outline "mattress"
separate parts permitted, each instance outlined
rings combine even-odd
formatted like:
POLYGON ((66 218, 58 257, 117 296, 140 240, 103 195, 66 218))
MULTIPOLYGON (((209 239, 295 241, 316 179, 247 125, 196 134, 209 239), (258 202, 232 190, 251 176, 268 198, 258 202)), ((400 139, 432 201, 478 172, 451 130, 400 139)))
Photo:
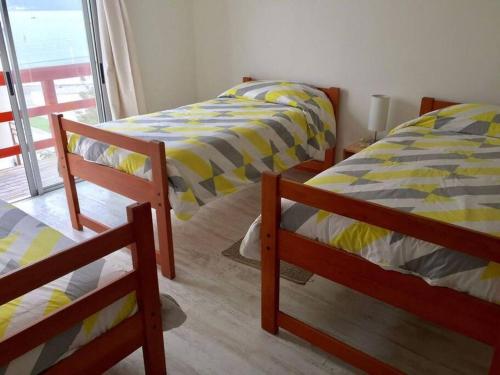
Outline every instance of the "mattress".
MULTIPOLYGON (((476 104, 463 104, 432 112, 395 128, 388 136, 355 155, 309 180, 306 184, 426 217, 472 229, 500 237, 500 107, 476 104)), ((384 229, 283 199, 281 226, 285 229, 356 254, 385 269, 416 275, 432 285, 448 287, 494 303, 500 303, 500 265, 495 263, 384 229)), ((258 259, 260 251, 260 218, 253 223, 242 244, 241 255, 258 259)))
MULTIPOLYGON (((213 200, 237 191, 260 180, 261 173, 266 170, 281 172, 312 158, 324 158, 324 151, 335 144, 335 120, 331 103, 322 91, 303 84, 272 81, 255 81, 241 84, 225 92, 215 99, 170 110, 99 124, 98 128, 146 140, 156 140, 165 142, 170 204, 178 218, 187 220, 202 206, 213 200)), ((73 134, 69 138, 69 151, 82 156, 85 160, 102 164, 145 179, 151 179, 151 164, 146 156, 105 144, 73 134)))
MULTIPOLYGON (((124 275, 127 269, 114 264, 112 254, 30 292, 6 304, 0 306, 0 341, 29 325, 33 322, 68 304, 87 293, 124 275)), ((137 311, 135 293, 131 293, 43 344, 11 362, 6 366, 0 366, 0 374, 38 374, 87 343, 118 324, 137 311)), ((0 200, 0 276, 18 268, 25 266, 75 244, 60 233, 26 214, 22 211, 0 200)), ((168 309, 175 316, 183 315, 182 311, 172 299, 163 299, 163 310, 168 309)))

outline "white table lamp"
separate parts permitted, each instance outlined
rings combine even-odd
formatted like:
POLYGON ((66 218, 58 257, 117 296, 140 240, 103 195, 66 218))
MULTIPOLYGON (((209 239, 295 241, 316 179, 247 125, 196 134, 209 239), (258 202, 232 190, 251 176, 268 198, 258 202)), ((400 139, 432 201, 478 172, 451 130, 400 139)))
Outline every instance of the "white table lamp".
POLYGON ((371 98, 370 112, 369 113, 368 128, 370 131, 374 131, 374 135, 373 142, 377 142, 377 131, 383 131, 386 129, 388 117, 390 97, 385 95, 372 95, 371 98))

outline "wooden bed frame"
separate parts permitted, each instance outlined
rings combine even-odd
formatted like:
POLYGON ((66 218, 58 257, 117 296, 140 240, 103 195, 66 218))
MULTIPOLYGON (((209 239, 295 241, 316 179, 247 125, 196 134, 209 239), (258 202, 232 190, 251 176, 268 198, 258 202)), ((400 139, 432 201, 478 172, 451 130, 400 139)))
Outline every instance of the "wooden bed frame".
POLYGON ((166 374, 160 302, 154 250, 153 230, 150 203, 127 206, 128 223, 32 264, 4 275, 0 277, 0 305, 4 304, 126 246, 130 246, 132 250, 133 270, 116 280, 98 288, 0 342, 0 366, 5 365, 14 359, 29 351, 135 290, 138 304, 138 312, 60 361, 43 373, 50 374, 78 374, 101 373, 142 346, 145 370, 149 374, 166 374))
MULTIPOLYGON (((490 370, 491 374, 500 374, 500 306, 445 287, 431 286, 418 277, 385 270, 358 256, 280 228, 281 198, 287 199, 430 242, 474 256, 500 263, 500 238, 461 227, 407 213, 376 204, 352 198, 283 179, 278 174, 264 173, 262 185, 262 230, 261 234, 262 278, 262 328, 275 335, 281 327, 351 364, 369 373, 403 373, 393 367, 279 310, 279 261, 284 260, 362 293, 410 312, 420 317, 470 337, 494 347, 495 351, 490 370)), ((454 104, 424 97, 421 104, 421 114, 454 104)))
MULTIPOLYGON (((85 226, 97 232, 101 232, 109 228, 105 225, 81 213, 78 198, 75 182, 75 177, 88 181, 139 202, 150 202, 156 213, 159 248, 156 252, 156 260, 161 268, 162 275, 170 279, 175 278, 175 268, 170 211, 171 207, 168 198, 168 177, 167 173, 164 142, 155 141, 147 141, 114 133, 63 118, 63 115, 51 114, 51 125, 57 151, 60 172, 63 179, 73 229, 81 230, 85 226), (113 168, 86 161, 81 156, 67 152, 67 132, 94 139, 101 142, 148 156, 151 162, 152 174, 151 181, 134 176, 113 168)), ((325 151, 325 161, 307 161, 300 166, 306 170, 319 172, 325 170, 334 164, 335 158, 335 148, 325 151)), ((340 96, 340 88, 320 88, 328 97, 332 103, 337 121, 340 96)), ((244 77, 243 82, 253 80, 249 77, 244 77)))

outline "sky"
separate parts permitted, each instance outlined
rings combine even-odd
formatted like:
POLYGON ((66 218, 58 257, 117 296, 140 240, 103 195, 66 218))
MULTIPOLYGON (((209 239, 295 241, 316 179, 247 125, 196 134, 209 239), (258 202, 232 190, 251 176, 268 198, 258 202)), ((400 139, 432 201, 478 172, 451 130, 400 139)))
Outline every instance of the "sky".
POLYGON ((82 0, 7 0, 9 10, 16 9, 39 10, 76 10, 81 9, 82 0))

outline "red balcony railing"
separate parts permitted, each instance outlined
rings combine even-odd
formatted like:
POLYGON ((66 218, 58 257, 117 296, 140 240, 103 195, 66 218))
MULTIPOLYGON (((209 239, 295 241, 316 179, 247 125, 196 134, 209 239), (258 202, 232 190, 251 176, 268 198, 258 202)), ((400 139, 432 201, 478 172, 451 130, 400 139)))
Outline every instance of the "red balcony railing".
MULTIPOLYGON (((62 112, 95 107, 96 103, 94 98, 84 99, 60 103, 58 100, 54 80, 88 76, 92 75, 90 63, 75 64, 46 67, 33 68, 20 71, 22 83, 40 82, 45 104, 42 106, 32 107, 27 110, 30 117, 46 115, 55 112, 62 112)), ((21 151, 19 144, 4 148, 0 148, 0 158, 2 158, 19 155, 21 151)), ((8 122, 15 120, 11 110, 6 112, 0 112, 0 126, 8 126, 8 122)), ((53 137, 39 141, 35 141, 34 144, 36 150, 47 148, 53 146, 53 137)), ((0 71, 0 86, 6 86, 4 73, 0 71)))

